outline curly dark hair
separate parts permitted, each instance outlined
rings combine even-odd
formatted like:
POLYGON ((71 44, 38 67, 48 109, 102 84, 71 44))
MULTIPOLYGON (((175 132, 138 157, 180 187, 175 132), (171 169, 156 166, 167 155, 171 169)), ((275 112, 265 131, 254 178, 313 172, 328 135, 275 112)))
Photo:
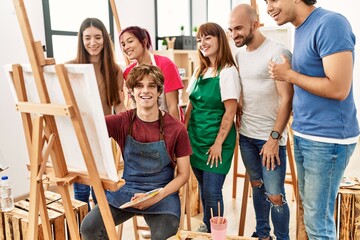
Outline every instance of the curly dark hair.
MULTIPOLYGON (((164 77, 161 70, 157 66, 142 64, 140 64, 132 69, 129 73, 128 77, 126 81, 126 87, 131 90, 135 90, 133 89, 146 77, 150 78, 152 80, 156 83, 158 92, 161 94, 163 92, 164 78, 164 77)), ((133 95, 130 96, 133 100, 135 103, 135 99, 133 95)), ((158 105, 159 103, 159 98, 158 100, 158 105)))
POLYGON ((317 3, 317 0, 303 0, 303 2, 307 5, 313 5, 317 3))

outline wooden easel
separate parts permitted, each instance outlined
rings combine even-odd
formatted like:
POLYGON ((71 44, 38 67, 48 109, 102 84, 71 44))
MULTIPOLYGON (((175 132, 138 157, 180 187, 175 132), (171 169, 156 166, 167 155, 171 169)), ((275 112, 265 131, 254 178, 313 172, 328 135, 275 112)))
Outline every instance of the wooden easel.
MULTIPOLYGON (((116 25, 118 33, 120 34, 122 30, 118 14, 116 5, 115 0, 109 0, 111 8, 116 25)), ((125 54, 123 51, 123 57, 126 64, 127 65, 131 64, 130 63, 129 59, 125 54)))
POLYGON ((66 103, 65 105, 55 105, 50 103, 49 95, 46 86, 42 68, 43 66, 56 63, 53 59, 45 59, 43 53, 41 43, 34 41, 23 0, 13 0, 17 16, 34 76, 41 103, 34 103, 28 102, 21 65, 13 65, 13 76, 14 84, 19 101, 16 105, 17 109, 21 114, 30 161, 30 206, 29 217, 30 221, 27 235, 27 239, 38 239, 37 224, 38 226, 38 212, 40 211, 43 232, 45 239, 52 239, 50 227, 47 212, 43 184, 43 175, 47 169, 46 163, 49 156, 51 156, 52 166, 50 169, 53 175, 52 181, 56 183, 65 208, 65 214, 71 238, 80 240, 80 235, 75 216, 72 207, 69 191, 69 185, 74 182, 78 182, 92 185, 96 194, 100 210, 109 238, 113 240, 117 238, 115 226, 105 194, 104 188, 109 189, 114 191, 124 185, 123 179, 117 182, 106 179, 100 179, 99 173, 96 166, 94 158, 74 96, 72 91, 67 73, 63 64, 55 65, 57 75, 66 103), (54 116, 68 116, 71 119, 85 162, 88 171, 88 175, 68 171, 54 118, 54 116), (31 114, 37 115, 33 121, 31 118, 31 114))

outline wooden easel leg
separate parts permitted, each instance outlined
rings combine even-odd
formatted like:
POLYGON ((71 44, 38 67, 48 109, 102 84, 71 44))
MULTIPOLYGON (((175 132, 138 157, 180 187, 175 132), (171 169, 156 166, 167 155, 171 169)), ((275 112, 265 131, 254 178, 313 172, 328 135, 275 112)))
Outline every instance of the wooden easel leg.
POLYGON ((181 191, 181 195, 180 200, 181 206, 180 211, 181 209, 180 216, 180 220, 179 229, 183 230, 184 228, 185 214, 186 208, 185 208, 187 192, 186 187, 187 189, 186 183, 185 183, 180 190, 181 191))
POLYGON ((69 192, 69 188, 67 184, 61 183, 63 184, 58 184, 57 189, 58 190, 60 194, 62 199, 65 212, 65 216, 67 221, 67 227, 68 225, 70 235, 72 240, 78 240, 82 239, 80 237, 78 225, 76 219, 72 205, 72 204, 69 192))
POLYGON ((248 174, 245 172, 244 184, 242 200, 241 210, 240 215, 239 230, 238 235, 240 236, 244 236, 244 232, 246 215, 248 198, 249 190, 249 184, 250 182, 248 174))
POLYGON ((187 230, 190 231, 191 231, 191 218, 190 211, 191 213, 190 206, 191 201, 190 196, 190 189, 189 180, 186 184, 186 198, 185 209, 187 224, 187 230))
POLYGON ((308 240, 308 238, 305 227, 304 220, 304 210, 302 205, 302 201, 300 196, 298 192, 297 194, 298 198, 296 199, 297 205, 296 217, 297 219, 296 224, 297 222, 296 231, 296 239, 307 240, 308 240))
POLYGON ((139 232, 138 231, 138 226, 137 217, 135 214, 132 219, 133 219, 134 232, 135 240, 140 240, 139 232))
POLYGON ((44 190, 43 185, 41 180, 39 183, 38 181, 39 187, 38 187, 40 191, 39 193, 40 195, 39 200, 40 198, 40 213, 42 225, 43 234, 45 239, 51 240, 52 238, 52 234, 50 226, 50 222, 47 210, 47 206, 46 203, 44 190))
POLYGON ((106 198, 106 196, 100 178, 97 178, 97 179, 92 182, 94 182, 93 186, 98 203, 101 214, 104 222, 109 239, 117 239, 117 234, 116 232, 114 220, 110 210, 110 207, 106 198))
POLYGON ((118 224, 117 232, 118 238, 116 239, 121 240, 122 240, 123 226, 124 223, 123 223, 119 225, 118 224))
POLYGON ((239 137, 237 137, 236 143, 234 151, 233 164, 233 183, 232 194, 232 198, 236 198, 237 192, 236 193, 237 187, 238 169, 238 163, 239 145, 239 137))
POLYGON ((287 143, 286 142, 286 147, 288 158, 290 170, 291 176, 291 183, 293 187, 293 192, 296 200, 298 196, 297 191, 297 177, 295 168, 295 164, 294 159, 292 147, 290 140, 290 136, 288 136, 287 143))
POLYGON ((47 213, 45 200, 42 185, 42 181, 38 181, 38 172, 42 157, 42 147, 43 125, 44 116, 39 116, 35 118, 33 131, 31 151, 30 158, 30 198, 29 221, 29 225, 27 239, 38 239, 38 216, 39 208, 40 206, 44 236, 47 239, 51 239, 50 222, 49 224, 47 213))

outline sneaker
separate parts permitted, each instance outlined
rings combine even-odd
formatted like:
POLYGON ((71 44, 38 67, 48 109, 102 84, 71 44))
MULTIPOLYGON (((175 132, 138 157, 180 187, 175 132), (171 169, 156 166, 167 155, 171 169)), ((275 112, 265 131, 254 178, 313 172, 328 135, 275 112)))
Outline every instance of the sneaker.
POLYGON ((252 232, 254 233, 250 236, 253 237, 258 237, 257 233, 256 232, 252 232))
MULTIPOLYGON (((255 231, 251 236, 251 237, 258 238, 260 240, 261 240, 263 239, 259 237, 255 231)), ((272 236, 269 236, 269 240, 273 240, 272 236)))
POLYGON ((197 232, 202 232, 207 233, 208 232, 208 228, 207 227, 204 223, 200 223, 202 224, 198 227, 197 232))

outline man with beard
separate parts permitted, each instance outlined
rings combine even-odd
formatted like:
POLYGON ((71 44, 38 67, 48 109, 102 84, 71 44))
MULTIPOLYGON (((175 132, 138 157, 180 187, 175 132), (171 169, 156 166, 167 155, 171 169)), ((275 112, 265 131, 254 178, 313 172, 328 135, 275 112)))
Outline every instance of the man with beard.
POLYGON ((289 239, 289 209, 286 199, 284 185, 286 170, 286 144, 287 134, 286 127, 292 108, 293 87, 291 83, 274 81, 268 72, 268 61, 282 62, 281 55, 285 55, 291 61, 291 53, 282 45, 266 38, 260 31, 256 11, 249 4, 240 4, 231 11, 229 25, 229 30, 237 48, 245 46, 235 55, 238 63, 242 87, 242 102, 239 106, 237 121, 239 127, 240 137, 239 146, 240 144, 241 155, 253 189, 253 200, 256 218, 256 230, 252 236, 261 239, 273 239, 270 235, 270 223, 269 219, 270 211, 276 239, 289 239))

